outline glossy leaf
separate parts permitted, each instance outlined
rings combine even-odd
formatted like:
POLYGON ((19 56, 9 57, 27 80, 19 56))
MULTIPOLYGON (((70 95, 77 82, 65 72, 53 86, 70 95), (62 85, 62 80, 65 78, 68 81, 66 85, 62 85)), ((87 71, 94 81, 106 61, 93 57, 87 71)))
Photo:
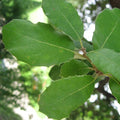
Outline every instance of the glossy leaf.
POLYGON ((45 92, 41 95, 40 102, 40 111, 44 113, 50 118, 60 119, 66 117, 74 110, 85 102, 90 96, 94 88, 94 81, 92 77, 90 76, 73 76, 75 77, 64 78, 56 81, 52 83, 50 87, 47 88, 45 92))
POLYGON ((103 48, 107 48, 112 49, 116 51, 120 52, 120 35, 119 37, 120 31, 120 9, 114 8, 116 9, 109 10, 111 9, 107 9, 105 10, 100 14, 98 16, 95 23, 95 31, 93 37, 93 44, 95 49, 103 48))
POLYGON ((86 65, 83 61, 77 60, 71 60, 70 62, 64 63, 61 67, 61 76, 64 77, 72 76, 76 75, 80 75, 87 74, 89 71, 89 67, 88 69, 87 63, 86 65))
POLYGON ((112 93, 119 103, 120 103, 120 81, 117 80, 113 78, 111 80, 110 78, 109 84, 110 88, 112 92, 112 93))
POLYGON ((88 53, 88 55, 92 61, 95 66, 101 71, 104 73, 108 73, 112 75, 120 81, 120 53, 118 53, 110 49, 102 48, 104 49, 101 49, 94 51, 88 53))
POLYGON ((49 66, 55 64, 59 64, 66 61, 71 59, 72 57, 73 59, 74 53, 73 51, 74 47, 72 41, 67 37, 55 32, 51 26, 43 23, 33 24, 30 22, 23 20, 13 20, 13 21, 9 23, 3 27, 3 40, 5 45, 8 50, 20 60, 28 63, 31 65, 40 65, 49 66))
POLYGON ((74 40, 78 40, 79 42, 83 36, 83 24, 79 16, 78 15, 78 14, 74 7, 69 3, 68 3, 64 0, 43 0, 42 5, 43 9, 45 13, 49 19, 51 24, 53 25, 66 34, 74 40))

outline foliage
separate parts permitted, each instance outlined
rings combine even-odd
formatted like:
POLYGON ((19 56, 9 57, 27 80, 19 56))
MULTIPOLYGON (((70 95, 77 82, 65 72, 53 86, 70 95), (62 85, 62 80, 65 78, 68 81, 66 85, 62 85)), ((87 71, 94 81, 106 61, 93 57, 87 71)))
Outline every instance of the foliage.
POLYGON ((19 78, 20 81, 22 81, 23 91, 21 91, 22 95, 24 91, 28 96, 30 100, 30 104, 35 107, 35 106, 38 102, 40 98, 39 97, 42 91, 50 84, 50 80, 47 74, 48 74, 48 71, 44 71, 39 67, 32 67, 27 64, 23 63, 24 62, 19 62, 19 64, 18 69, 20 70, 20 74, 21 74, 19 78), (43 77, 46 76, 46 78, 43 77))
POLYGON ((96 25, 96 29, 93 36, 93 45, 95 49, 104 48, 106 48, 114 50, 117 52, 120 52, 119 46, 120 42, 119 41, 119 37, 118 35, 120 31, 119 30, 120 24, 119 22, 120 18, 119 13, 120 15, 120 10, 116 8, 114 8, 114 9, 110 11, 109 9, 103 10, 105 11, 101 13, 97 18, 95 23, 96 25), (109 27, 105 28, 104 27, 105 25, 109 27), (106 21, 109 19, 111 19, 110 21, 106 21), (101 33, 102 35, 102 36, 100 35, 101 33), (105 16, 104 18, 102 17, 105 16))
POLYGON ((37 102, 38 102, 40 93, 42 92, 45 87, 49 84, 44 78, 43 76, 47 75, 46 74, 41 68, 36 68, 38 67, 33 68, 26 64, 20 61, 18 65, 14 59, 3 59, 0 65, 0 91, 1 89, 0 96, 1 96, 0 99, 1 102, 8 106, 10 104, 15 107, 19 107, 18 106, 22 108, 24 103, 19 102, 20 98, 21 100, 24 94, 25 95, 27 94, 30 100, 30 105, 31 103, 33 107, 37 102), (5 60, 7 60, 8 64, 13 65, 13 67, 15 63, 16 64, 19 66, 15 68, 14 67, 8 68, 5 63, 5 60), (44 87, 43 85, 44 83, 44 87), (11 61, 11 64, 10 63, 11 61))
POLYGON ((7 119, 12 120, 22 120, 22 118, 18 115, 13 112, 12 108, 7 107, 6 105, 1 102, 0 105, 0 120, 9 120, 7 119))
MULTIPOLYGON (((100 81, 104 78, 109 78, 110 87, 113 95, 111 95, 114 99, 113 94, 120 104, 120 94, 115 92, 120 89, 120 85, 119 68, 120 70, 119 62, 120 58, 119 57, 119 49, 120 45, 119 38, 119 23, 120 19, 118 16, 120 10, 116 8, 112 10, 108 9, 104 10, 102 13, 97 16, 96 23, 96 27, 93 38, 93 50, 89 52, 86 50, 88 45, 84 45, 83 41, 88 44, 88 42, 83 39, 83 25, 82 21, 75 10, 72 5, 64 0, 43 0, 42 5, 43 9, 45 13, 49 19, 51 25, 46 24, 42 23, 34 24, 24 20, 14 20, 9 23, 3 27, 3 39, 5 46, 13 55, 17 57, 17 59, 28 63, 33 66, 42 66, 59 65, 61 66, 56 68, 60 69, 57 72, 58 77, 55 77, 55 79, 60 78, 59 80, 53 81, 51 85, 44 91, 40 97, 39 106, 40 104, 40 111, 46 114, 49 118, 61 119, 65 117, 68 117, 70 113, 81 105, 89 98, 92 93, 94 89, 94 85, 99 77, 100 81), (80 41, 80 49, 78 49, 76 45, 76 41, 80 41), (75 74, 70 74, 68 70, 69 66, 72 73, 76 70, 75 74), (78 65, 72 65, 76 60, 72 59, 78 59, 76 63, 74 63, 78 65), (78 67, 80 67, 81 71, 78 67), (80 72, 78 75, 78 71, 80 72)), ((57 71, 52 69, 52 74, 57 71)))
POLYGON ((6 22, 10 21, 11 20, 17 18, 15 19, 20 18, 24 18, 24 20, 27 16, 27 11, 35 8, 39 6, 40 6, 41 2, 38 2, 30 0, 1 0, 0 5, 0 15, 1 13, 4 18, 5 18, 6 22))
POLYGON ((41 4, 41 2, 39 2, 31 0, 1 0, 0 3, 0 97, 0 109, 1 107, 0 115, 0 119, 4 119, 5 120, 9 118, 11 120, 15 119, 11 116, 15 116, 15 114, 14 113, 10 113, 9 115, 6 113, 9 109, 8 105, 12 106, 12 108, 10 108, 11 112, 14 107, 19 107, 22 109, 24 109, 24 104, 23 100, 21 103, 21 99, 27 96, 30 101, 29 104, 30 104, 34 107, 38 106, 39 95, 42 91, 43 89, 43 85, 42 87, 43 83, 45 88, 49 83, 46 83, 51 80, 46 81, 44 77, 46 74, 42 69, 38 68, 33 68, 26 64, 20 63, 18 63, 14 57, 4 48, 4 43, 3 45, 2 38, 1 27, 6 23, 11 20, 15 18, 23 18, 25 19, 29 16, 27 16, 30 11, 40 6, 41 4), (13 65, 17 63, 18 67, 8 68, 13 65), (6 107, 3 112, 3 108, 2 104, 6 106, 6 107), (36 69, 40 70, 38 71, 40 72, 36 72, 36 69), (39 81, 36 81, 36 79, 39 79, 39 81), (7 63, 8 65, 5 64, 7 63), (40 90, 41 88, 41 92, 40 90))
POLYGON ((77 76, 71 77, 60 79, 55 82, 53 82, 51 86, 47 88, 47 90, 41 95, 40 104, 40 108, 42 112, 47 114, 48 116, 48 117, 52 118, 52 117, 56 119, 60 119, 67 116, 69 113, 69 111, 71 111, 77 107, 78 106, 84 103, 88 97, 89 97, 93 90, 94 86, 94 81, 92 77, 87 75, 85 76, 77 76), (54 92, 55 90, 55 94, 54 92), (80 95, 80 99, 79 97, 80 95), (69 87, 66 87, 67 86, 69 87))
MULTIPOLYGON (((19 94, 19 91, 21 91, 20 89, 23 87, 19 86, 17 82, 19 77, 18 78, 19 74, 18 76, 19 73, 17 69, 15 69, 9 68, 9 69, 5 66, 4 61, 3 59, 0 65, 0 90, 1 90, 0 94, 1 98, 0 96, 0 101, 4 103, 6 105, 11 103, 16 106, 19 106, 19 104, 15 103, 18 101, 15 99, 20 99, 21 93, 19 95, 15 95, 13 92, 13 91, 17 91, 19 94)), ((9 62, 13 62, 13 61, 9 59, 5 59, 9 61, 9 62)))
MULTIPOLYGON (((34 73, 32 69, 28 65, 24 64, 20 64, 19 63, 19 67, 14 68, 8 68, 5 63, 7 62, 8 65, 13 66, 14 64, 18 64, 14 57, 5 49, 3 44, 2 41, 2 35, 0 32, 0 91, 1 89, 0 96, 0 101, 4 103, 6 105, 11 104, 14 106, 22 106, 20 102, 19 104, 18 101, 22 98, 22 94, 29 94, 29 97, 34 99, 30 99, 37 102, 38 96, 39 95, 37 89, 36 92, 37 97, 32 97, 34 96, 32 92, 34 91, 35 93, 35 90, 33 90, 33 83, 30 81, 34 81, 33 76, 32 76, 34 73), (31 82, 31 91, 30 93, 28 89, 26 91, 26 88, 29 88, 27 84, 26 84, 28 79, 27 78, 31 79, 28 81, 31 82), (24 69, 25 67, 28 68, 29 73, 28 76, 24 76, 23 73, 23 68, 25 73, 27 74, 27 70, 24 69), (19 95, 15 93, 14 95, 15 90, 16 91, 20 94, 19 95)), ((41 5, 41 2, 37 2, 32 0, 1 0, 0 3, 0 30, 2 26, 9 21, 15 18, 27 18, 27 12, 41 5)), ((39 73, 37 77, 40 76, 40 73, 39 73)), ((42 85, 40 84, 42 83, 38 84, 36 85, 42 85)), ((38 81, 41 82, 41 81, 42 80, 38 81)), ((41 70, 40 71, 41 73, 41 70)), ((40 91, 39 92, 40 94, 40 91)))
POLYGON ((98 95, 99 96, 98 99, 93 103, 92 103, 88 101, 83 105, 81 106, 70 114, 69 118, 65 119, 68 120, 83 120, 81 119, 90 120, 119 120, 120 118, 119 114, 118 114, 117 110, 114 109, 109 102, 110 101, 108 101, 104 98, 105 99, 100 99, 99 93, 98 95))

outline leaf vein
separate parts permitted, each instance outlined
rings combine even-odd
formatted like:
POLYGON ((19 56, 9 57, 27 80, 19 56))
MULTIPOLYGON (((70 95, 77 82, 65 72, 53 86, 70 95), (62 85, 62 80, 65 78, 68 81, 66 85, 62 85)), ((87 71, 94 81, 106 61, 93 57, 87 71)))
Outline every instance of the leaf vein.
MULTIPOLYGON (((81 40, 80 36, 79 35, 75 29, 74 27, 69 20, 64 14, 61 9, 59 5, 58 8, 61 14, 65 19, 71 27, 76 35, 77 35, 78 39, 81 40)), ((81 24, 82 24, 82 23, 81 22, 81 24)))
MULTIPOLYGON (((41 41, 35 39, 28 36, 24 35, 24 37, 28 37, 27 38, 35 41, 39 43, 39 44, 43 44, 54 47, 68 51, 72 53, 76 53, 74 51, 60 46, 49 43, 48 43, 41 41)), ((21 36, 21 34, 17 32, 18 33, 14 32, 17 34, 21 36)), ((11 49, 9 50, 13 50, 13 48, 11 49)), ((18 48, 14 48, 15 49, 19 48, 17 47, 18 48)), ((22 45, 21 47, 23 47, 22 45)))
POLYGON ((70 96, 80 91, 81 91, 90 85, 96 80, 94 78, 92 81, 83 87, 79 89, 74 91, 66 96, 58 100, 55 104, 64 100, 70 96))
POLYGON ((106 38, 102 46, 100 47, 103 48, 104 47, 106 43, 109 39, 111 35, 112 35, 115 30, 115 28, 116 28, 119 21, 120 20, 116 21, 115 25, 112 30, 106 38))

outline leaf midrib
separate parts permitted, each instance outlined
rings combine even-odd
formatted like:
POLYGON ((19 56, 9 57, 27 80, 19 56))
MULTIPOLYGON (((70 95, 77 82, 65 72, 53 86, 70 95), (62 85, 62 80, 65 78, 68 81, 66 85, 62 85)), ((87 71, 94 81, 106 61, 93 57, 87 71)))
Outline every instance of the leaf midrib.
POLYGON ((109 34, 104 41, 101 47, 101 48, 105 48, 104 47, 106 43, 109 39, 110 37, 113 33, 114 32, 116 27, 117 27, 117 25, 120 20, 117 20, 114 26, 109 34))
MULTIPOLYGON (((104 54, 104 57, 109 61, 111 61, 118 66, 120 65, 118 64, 109 58, 107 58, 107 55, 106 57, 104 54)), ((100 53, 95 51, 92 51, 88 53, 93 53, 91 52, 101 55, 103 55, 103 54, 100 53)))
POLYGON ((113 78, 112 80, 115 82, 116 82, 116 85, 117 83, 120 87, 120 81, 118 81, 118 80, 113 78))
POLYGON ((63 101, 74 94, 76 94, 76 93, 81 91, 88 87, 90 85, 96 80, 94 78, 92 81, 83 87, 74 91, 73 92, 68 94, 67 96, 63 96, 63 97, 58 99, 57 101, 50 105, 51 106, 54 104, 56 104, 63 101))
MULTIPOLYGON (((71 52, 71 53, 75 53, 74 51, 63 47, 52 44, 51 43, 47 43, 42 41, 39 41, 40 40, 35 39, 26 35, 24 35, 24 37, 27 37, 27 38, 35 41, 38 42, 39 44, 43 44, 61 49, 71 52)), ((16 32, 14 31, 14 33, 20 35, 20 36, 23 36, 23 35, 21 35, 19 32, 16 32)), ((21 47, 18 47, 16 49, 21 47)), ((24 47, 22 46, 21 48, 24 47)), ((11 48, 10 50, 12 50, 11 48)), ((14 49, 15 49, 15 48, 14 49)))
MULTIPOLYGON (((97 55, 99 54, 100 56, 104 56, 107 59, 107 61, 109 61, 110 63, 114 63, 116 66, 120 66, 119 64, 110 59, 111 59, 104 55, 98 52, 92 51, 88 53, 92 53, 92 52, 95 53, 97 55)), ((110 73, 111 74, 111 73, 110 73)), ((113 74, 113 73, 112 73, 113 74)), ((113 76, 114 76, 114 75, 113 76)))
POLYGON ((66 19, 67 22, 68 20, 68 23, 71 27, 78 38, 80 41, 81 39, 79 35, 72 24, 71 23, 63 13, 61 11, 62 16, 66 19))
MULTIPOLYGON (((81 38, 78 33, 75 29, 71 22, 69 20, 64 14, 60 7, 61 6, 57 6, 61 14, 65 19, 71 27, 74 32, 80 41, 81 39, 81 38)), ((59 5, 58 3, 57 5, 59 5)), ((67 3, 66 2, 66 4, 67 4, 67 3)), ((68 4, 69 4, 69 3, 68 2, 68 4)))
POLYGON ((58 100, 58 102, 62 101, 66 99, 74 94, 76 94, 76 93, 81 91, 86 88, 94 82, 96 80, 93 79, 92 81, 83 87, 79 89, 74 91, 66 96, 58 100))

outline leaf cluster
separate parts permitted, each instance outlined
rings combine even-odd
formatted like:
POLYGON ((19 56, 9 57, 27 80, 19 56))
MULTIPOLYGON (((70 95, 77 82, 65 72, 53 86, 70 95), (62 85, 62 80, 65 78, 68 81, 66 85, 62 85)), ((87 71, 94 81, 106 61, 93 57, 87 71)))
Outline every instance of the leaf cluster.
POLYGON ((120 103, 120 69, 119 63, 120 59, 120 48, 119 36, 120 30, 120 20, 119 13, 120 15, 120 10, 116 8, 111 10, 110 9, 106 9, 97 16, 95 24, 95 32, 94 32, 92 44, 87 41, 83 38, 84 29, 83 28, 83 23, 74 7, 69 3, 64 0, 43 0, 42 5, 44 12, 49 19, 50 24, 39 23, 37 24, 32 24, 31 22, 23 20, 13 20, 9 23, 3 27, 3 39, 5 46, 17 59, 25 62, 33 66, 48 66, 55 65, 50 72, 51 78, 55 79, 49 87, 44 91, 40 97, 39 106, 40 104, 40 111, 46 114, 49 118, 61 119, 68 116, 70 113, 84 103, 90 96, 94 90, 94 86, 98 79, 99 81, 104 80, 99 78, 109 78, 109 85, 112 93, 118 101, 120 103), (76 42, 80 42, 79 47, 77 46, 76 42), (92 49, 87 49, 93 45, 92 49))

